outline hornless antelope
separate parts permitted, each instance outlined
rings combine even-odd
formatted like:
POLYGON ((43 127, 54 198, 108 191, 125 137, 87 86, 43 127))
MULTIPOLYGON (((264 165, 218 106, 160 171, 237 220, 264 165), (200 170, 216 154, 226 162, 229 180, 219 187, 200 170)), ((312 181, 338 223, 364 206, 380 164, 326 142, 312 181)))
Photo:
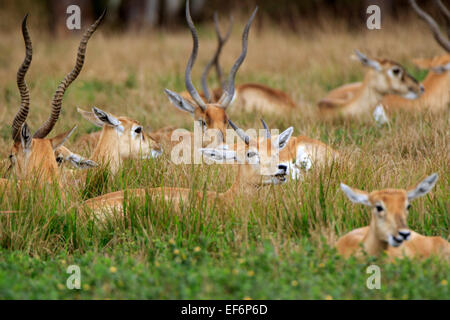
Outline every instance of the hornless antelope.
POLYGON ((450 257, 450 247, 449 242, 440 237, 431 237, 421 235, 409 229, 407 223, 408 212, 411 201, 428 193, 436 183, 438 175, 434 174, 425 179, 416 186, 407 190, 399 189, 391 189, 377 190, 370 193, 355 189, 341 183, 341 188, 350 200, 355 203, 360 203, 372 207, 372 218, 369 226, 353 230, 339 239, 336 245, 338 252, 345 257, 355 254, 361 254, 362 249, 370 255, 377 256, 386 251, 389 257, 428 257, 431 255, 441 255, 445 257, 450 257))
MULTIPOLYGON (((247 83, 236 86, 235 93, 230 105, 235 104, 244 110, 249 112, 251 111, 268 112, 266 113, 285 111, 290 111, 298 107, 296 104, 285 92, 261 84, 253 83, 247 83)), ((207 102, 214 102, 219 100, 226 87, 223 77, 223 73, 219 61, 219 59, 223 46, 228 39, 231 32, 232 24, 233 23, 231 19, 229 29, 225 37, 222 36, 219 28, 217 14, 214 15, 215 28, 218 40, 218 45, 215 53, 213 57, 206 67, 202 75, 202 83, 203 91, 200 95, 205 98, 207 102), (207 75, 214 64, 216 72, 221 87, 213 89, 211 94, 207 84, 207 75)))
MULTIPOLYGON (((420 68, 430 70, 423 82, 425 90, 424 94, 415 100, 410 100, 397 96, 386 96, 381 103, 386 106, 388 110, 395 110, 399 109, 408 110, 417 110, 424 109, 434 111, 440 111, 444 109, 449 105, 450 101, 450 40, 443 35, 434 19, 421 9, 414 0, 410 0, 410 5, 423 20, 426 21, 433 33, 434 37, 443 49, 447 51, 447 54, 429 59, 413 59, 413 62, 420 68)), ((449 10, 445 7, 441 1, 436 1, 439 7, 446 18, 450 25, 450 19, 449 10)), ((448 34, 450 35, 450 30, 448 34)))
POLYGON ((364 66, 371 68, 366 74, 363 82, 344 85, 331 91, 326 97, 319 101, 318 105, 321 114, 326 115, 361 116, 369 115, 380 102, 385 95, 390 94, 402 95, 410 99, 416 99, 423 93, 424 88, 417 80, 407 73, 405 69, 399 64, 389 60, 371 59, 355 49, 356 57, 364 66))
MULTIPOLYGON (((210 205, 216 202, 225 205, 233 200, 235 196, 245 193, 250 194, 254 193, 259 186, 266 185, 281 184, 286 182, 287 166, 279 163, 279 151, 283 149, 287 144, 292 133, 293 129, 289 128, 278 136, 273 138, 268 138, 264 137, 254 140, 246 134, 243 130, 238 128, 229 120, 228 120, 238 135, 246 144, 235 144, 234 150, 206 148, 199 149, 203 154, 213 160, 222 162, 232 160, 238 162, 238 171, 236 179, 233 185, 226 191, 222 193, 209 191, 206 192, 206 199, 210 205), (263 145, 270 152, 262 152, 263 145)), ((165 201, 173 203, 175 209, 182 202, 186 203, 191 195, 195 197, 198 202, 202 201, 203 195, 203 191, 198 191, 193 194, 191 189, 187 188, 176 188, 164 187, 162 188, 145 188, 114 192, 90 199, 85 202, 86 206, 92 210, 100 217, 104 217, 104 215, 116 211, 121 212, 123 207, 125 192, 131 198, 144 198, 148 195, 156 197, 163 197, 165 201)))
POLYGON ((235 94, 235 78, 238 70, 246 57, 248 45, 248 36, 251 25, 257 11, 257 7, 253 12, 244 29, 242 37, 242 52, 235 62, 229 74, 228 84, 221 97, 216 103, 205 102, 197 91, 191 80, 191 71, 196 59, 198 51, 198 35, 190 15, 189 1, 186 2, 186 18, 193 40, 193 48, 186 67, 185 74, 185 85, 191 99, 185 99, 181 95, 165 88, 165 92, 174 106, 181 110, 192 114, 194 120, 199 122, 204 130, 204 136, 208 135, 207 129, 215 129, 216 135, 212 143, 217 145, 223 143, 226 138, 226 132, 228 121, 226 110, 232 101, 235 94))
MULTIPOLYGON (((21 106, 12 123, 12 137, 14 142, 9 159, 11 163, 11 167, 15 172, 18 179, 27 180, 33 177, 48 181, 55 179, 59 182, 59 171, 58 164, 55 157, 55 153, 71 135, 76 127, 51 139, 45 137, 51 132, 59 117, 62 105, 62 99, 66 89, 74 81, 81 71, 84 61, 87 44, 89 39, 95 31, 105 15, 105 10, 100 17, 87 29, 82 38, 79 45, 76 63, 74 68, 64 79, 59 85, 53 97, 51 114, 49 118, 32 136, 30 129, 25 121, 28 115, 30 102, 29 91, 24 78, 32 59, 32 43, 26 26, 27 16, 25 16, 22 25, 22 32, 24 39, 26 51, 26 55, 24 60, 17 73, 17 82, 21 98, 21 106)), ((4 180, 2 184, 7 184, 4 180)))
POLYGON ((113 173, 117 172, 122 161, 126 159, 142 159, 155 158, 161 155, 162 151, 159 144, 152 135, 145 132, 143 126, 136 121, 126 117, 117 117, 98 108, 93 107, 91 113, 78 108, 78 111, 85 119, 102 128, 95 148, 91 157, 94 161, 107 164, 113 173))

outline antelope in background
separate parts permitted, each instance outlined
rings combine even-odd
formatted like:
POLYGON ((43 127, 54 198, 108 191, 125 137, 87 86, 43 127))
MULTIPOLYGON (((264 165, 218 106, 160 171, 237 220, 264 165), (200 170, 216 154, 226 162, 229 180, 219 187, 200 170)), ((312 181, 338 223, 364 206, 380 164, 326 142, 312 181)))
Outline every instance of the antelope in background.
MULTIPOLYGON (((424 109, 434 111, 442 111, 449 105, 450 101, 450 41, 448 36, 450 36, 449 28, 447 38, 441 31, 438 25, 433 18, 421 9, 417 4, 415 0, 410 0, 410 5, 421 18, 428 24, 437 42, 447 53, 430 59, 413 59, 413 62, 420 68, 430 70, 423 82, 425 90, 424 94, 415 100, 410 100, 397 96, 386 96, 381 103, 386 106, 388 110, 404 109, 405 110, 417 110, 424 109)), ((449 11, 440 0, 437 0, 436 3, 440 9, 448 24, 450 24, 450 15, 449 11)))
POLYGON ((353 188, 341 183, 341 189, 352 202, 366 205, 372 208, 372 218, 369 226, 356 229, 341 237, 338 241, 336 245, 338 252, 345 257, 356 254, 359 255, 364 251, 373 256, 377 256, 385 252, 391 257, 428 257, 432 255, 440 255, 447 258, 450 257, 450 246, 447 240, 440 237, 431 237, 421 235, 409 229, 407 223, 408 211, 411 206, 411 201, 428 193, 434 186, 438 178, 438 174, 433 174, 426 178, 416 186, 407 190, 399 189, 386 189, 373 191, 369 193, 353 188))
MULTIPOLYGON (((11 164, 10 169, 14 170, 18 179, 27 180, 35 177, 50 182, 54 180, 59 181, 59 169, 55 154, 58 150, 70 136, 73 132, 75 127, 68 131, 50 139, 46 137, 53 129, 59 117, 62 105, 62 99, 66 90, 69 86, 77 77, 81 71, 84 62, 87 43, 90 38, 95 31, 107 12, 105 10, 100 17, 89 27, 83 35, 79 45, 76 63, 74 68, 64 79, 59 85, 53 97, 52 104, 51 115, 37 131, 32 136, 31 131, 26 122, 29 111, 30 98, 29 91, 25 81, 25 75, 31 63, 32 57, 32 45, 26 24, 28 15, 26 15, 22 23, 22 32, 25 44, 26 52, 25 58, 17 73, 17 84, 20 92, 21 100, 21 104, 12 124, 12 138, 14 142, 9 158, 11 164)), ((9 185, 8 180, 2 180, 2 184, 9 185)))
MULTIPOLYGON (((280 90, 271 88, 262 84, 252 83, 244 83, 246 84, 237 85, 230 105, 236 104, 239 108, 249 112, 254 111, 272 113, 270 112, 291 111, 298 107, 287 94, 280 90)), ((226 84, 223 78, 223 74, 219 60, 222 49, 229 37, 231 33, 233 22, 232 17, 230 20, 230 26, 225 36, 222 36, 220 31, 217 13, 215 13, 214 18, 216 34, 217 34, 218 44, 216 51, 213 57, 206 66, 202 75, 202 84, 203 92, 199 94, 209 103, 219 101, 223 93, 227 89, 226 84), (210 69, 214 66, 221 87, 213 89, 212 92, 208 89, 207 78, 210 69)), ((186 98, 187 94, 183 91, 182 96, 186 98)))
POLYGON ((402 95, 410 99, 416 99, 423 93, 424 89, 422 85, 414 78, 399 64, 390 60, 369 58, 355 49, 356 57, 363 65, 369 68, 362 83, 353 83, 344 85, 329 92, 327 96, 319 101, 318 105, 320 113, 325 116, 335 115, 350 116, 362 116, 369 115, 373 110, 381 101, 384 96, 388 94, 402 95))
MULTIPOLYGON (((273 138, 262 137, 254 140, 229 120, 231 126, 235 129, 236 133, 246 144, 238 144, 233 147, 234 150, 223 149, 205 148, 199 150, 210 159, 221 162, 233 160, 237 162, 237 166, 238 170, 235 182, 227 191, 221 193, 210 191, 205 192, 206 199, 209 204, 214 204, 218 200, 218 205, 230 203, 237 196, 243 194, 254 194, 258 187, 265 185, 273 185, 286 183, 287 166, 279 163, 279 153, 287 144, 292 133, 292 127, 285 131, 278 136, 273 138), (271 152, 260 152, 262 146, 266 147, 271 152)), ((86 206, 93 211, 95 215, 101 218, 106 215, 104 214, 122 211, 126 193, 131 198, 143 199, 148 195, 158 197, 163 197, 165 201, 172 202, 175 209, 181 202, 187 203, 190 196, 194 196, 199 204, 203 199, 204 191, 196 191, 194 194, 190 188, 179 188, 164 187, 160 188, 145 188, 114 192, 90 199, 85 202, 86 206)))

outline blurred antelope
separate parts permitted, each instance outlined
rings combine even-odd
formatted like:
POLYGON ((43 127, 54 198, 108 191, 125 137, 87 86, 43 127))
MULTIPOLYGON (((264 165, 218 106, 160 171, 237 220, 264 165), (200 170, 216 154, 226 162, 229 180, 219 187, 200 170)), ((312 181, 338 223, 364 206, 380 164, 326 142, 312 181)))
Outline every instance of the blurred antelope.
POLYGON ((434 174, 425 179, 416 186, 407 190, 399 189, 391 189, 377 190, 370 193, 355 189, 341 183, 341 188, 346 195, 352 202, 366 205, 372 208, 372 217, 370 225, 366 227, 356 229, 341 237, 336 244, 338 252, 345 257, 355 254, 361 254, 362 249, 370 255, 377 256, 386 251, 389 257, 428 257, 432 255, 441 255, 445 257, 450 257, 450 246, 447 240, 440 237, 431 237, 421 235, 409 229, 407 223, 408 211, 411 205, 411 201, 428 193, 436 183, 438 175, 434 174))
POLYGON ((225 142, 226 136, 226 132, 228 121, 226 110, 232 101, 235 94, 235 78, 238 70, 246 57, 248 45, 248 36, 251 25, 257 11, 257 7, 253 12, 243 31, 242 40, 242 51, 232 68, 229 75, 227 87, 218 101, 214 103, 204 101, 196 89, 192 82, 191 75, 191 71, 196 59, 198 52, 198 35, 192 20, 189 7, 189 1, 186 2, 186 18, 193 40, 193 48, 186 67, 185 74, 185 85, 191 99, 183 98, 181 94, 176 93, 166 88, 165 92, 174 106, 183 111, 190 113, 194 117, 194 121, 198 121, 203 129, 205 135, 208 134, 207 129, 215 129, 217 134, 213 143, 217 145, 225 142))
MULTIPOLYGON (((272 112, 289 111, 298 107, 287 94, 280 90, 274 89, 264 85, 255 83, 244 83, 246 84, 237 85, 235 91, 234 95, 230 104, 235 104, 246 111, 272 112)), ((202 75, 202 84, 203 92, 199 95, 210 103, 219 101, 222 94, 226 89, 226 84, 223 78, 223 74, 219 60, 222 49, 229 37, 231 33, 233 21, 230 17, 230 26, 225 36, 222 36, 220 31, 217 13, 215 13, 214 18, 216 32, 218 40, 218 45, 215 54, 205 68, 202 75), (210 69, 214 66, 221 87, 213 89, 212 92, 208 89, 207 78, 210 69)), ((186 93, 182 93, 182 97, 187 97, 186 93)))
POLYGON ((117 172, 122 161, 126 159, 142 159, 155 158, 161 155, 162 151, 159 144, 152 135, 145 132, 143 126, 135 120, 125 117, 117 117, 98 108, 93 107, 91 112, 85 111, 78 108, 78 112, 87 120, 102 128, 101 132, 83 136, 82 139, 88 139, 88 137, 98 137, 96 145, 91 157, 95 162, 107 164, 113 173, 117 172))
MULTIPOLYGON (((440 111, 444 109, 449 105, 450 101, 450 40, 441 31, 438 25, 433 18, 421 9, 417 4, 415 0, 410 0, 410 4, 415 11, 429 26, 437 42, 448 53, 429 59, 413 59, 413 62, 420 68, 430 70, 423 82, 425 90, 424 94, 415 100, 408 100, 398 96, 386 96, 381 103, 391 110, 401 109, 408 110, 416 110, 425 109, 433 111, 440 111)), ((450 16, 449 11, 441 1, 437 0, 436 3, 449 24, 450 24, 450 16)), ((450 29, 448 34, 450 37, 450 29)))
MULTIPOLYGON (((50 182, 55 179, 59 182, 59 170, 55 153, 65 152, 65 149, 61 151, 61 147, 74 131, 75 127, 68 131, 50 139, 45 137, 51 132, 59 117, 62 105, 62 99, 67 88, 78 76, 82 68, 84 62, 87 43, 90 38, 95 31, 105 15, 105 10, 100 17, 87 29, 82 38, 79 45, 76 63, 74 68, 64 79, 59 85, 53 97, 51 115, 37 131, 36 131, 32 137, 30 129, 25 121, 28 115, 30 100, 29 91, 24 78, 32 59, 32 43, 26 26, 27 18, 26 15, 22 23, 22 32, 25 44, 26 52, 25 58, 17 73, 17 84, 20 92, 21 100, 20 108, 13 121, 12 126, 12 138, 14 142, 9 158, 11 164, 10 169, 14 170, 18 179, 26 180, 36 177, 50 182)), ((7 184, 7 181, 3 181, 2 184, 7 184)))
MULTIPOLYGON (((253 194, 259 186, 281 184, 286 182, 287 166, 279 163, 279 153, 287 144, 292 133, 292 128, 290 128, 276 137, 268 139, 264 137, 258 139, 254 141, 240 129, 229 120, 228 121, 245 144, 238 144, 234 146, 233 150, 223 149, 203 148, 199 150, 209 158, 220 162, 232 160, 238 162, 238 171, 236 179, 233 185, 226 191, 222 193, 217 192, 207 191, 205 195, 208 203, 213 205, 218 200, 218 205, 230 203, 236 196, 243 194, 253 194), (271 152, 260 152, 263 146, 271 152)), ((165 201, 172 202, 175 209, 181 202, 186 203, 190 196, 194 196, 199 204, 203 199, 203 191, 198 191, 194 193, 188 188, 176 188, 164 187, 162 188, 145 188, 114 192, 90 199, 85 202, 86 206, 92 210, 98 217, 103 218, 105 214, 122 211, 125 193, 131 198, 145 198, 147 195, 157 197, 163 197, 165 201)))
POLYGON ((322 115, 360 116, 369 116, 373 110, 381 101, 384 96, 388 94, 402 95, 409 99, 416 99, 423 93, 424 88, 417 80, 407 73, 405 69, 399 64, 390 60, 374 59, 369 58, 355 49, 356 58, 365 66, 369 68, 362 83, 354 83, 345 85, 330 91, 326 97, 319 101, 318 106, 322 115))

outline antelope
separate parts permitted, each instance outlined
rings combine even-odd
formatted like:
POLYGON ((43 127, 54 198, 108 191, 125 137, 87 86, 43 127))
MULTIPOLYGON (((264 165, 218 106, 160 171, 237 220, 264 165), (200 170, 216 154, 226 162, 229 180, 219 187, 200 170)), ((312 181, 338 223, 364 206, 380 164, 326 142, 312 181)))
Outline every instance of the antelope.
MULTIPOLYGON (((270 113, 284 111, 291 111, 297 108, 296 104, 285 92, 261 84, 253 83, 244 83, 246 84, 237 85, 235 91, 234 96, 230 105, 238 104, 239 107, 248 112, 257 111, 270 113)), ((216 35, 218 40, 218 45, 213 57, 206 66, 202 74, 202 85, 203 91, 200 95, 209 102, 218 102, 222 94, 226 89, 226 84, 223 78, 223 74, 219 60, 222 49, 229 37, 231 33, 233 22, 232 17, 230 20, 230 25, 227 33, 223 37, 220 31, 217 13, 215 13, 214 18, 216 35), (207 78, 210 69, 214 66, 221 87, 213 89, 212 92, 208 89, 207 78)), ((183 97, 187 97, 186 93, 182 93, 183 97)))
POLYGON ((355 116, 364 116, 370 114, 373 110, 381 101, 384 96, 388 94, 402 95, 409 99, 416 99, 423 93, 424 89, 422 85, 414 78, 398 63, 384 59, 372 59, 355 49, 356 58, 365 66, 369 68, 362 83, 353 83, 342 86, 331 91, 326 97, 319 101, 318 105, 320 113, 326 116, 330 115, 355 116))
POLYGON ((190 113, 194 118, 200 124, 205 136, 212 132, 217 133, 212 144, 220 144, 224 142, 226 138, 226 132, 228 121, 226 110, 231 103, 235 93, 235 78, 238 70, 246 57, 248 45, 248 36, 251 25, 257 12, 257 7, 253 12, 248 21, 244 29, 242 37, 242 50, 240 55, 235 62, 230 72, 228 80, 228 84, 221 97, 217 102, 213 103, 204 101, 196 89, 192 82, 191 75, 192 68, 195 62, 198 52, 198 35, 191 17, 188 0, 186 3, 186 20, 192 36, 193 42, 193 48, 185 69, 185 87, 191 98, 186 100, 182 95, 165 88, 166 94, 173 105, 182 111, 190 113), (215 129, 215 131, 209 131, 206 129, 215 129))
POLYGON ((361 255, 363 250, 368 254, 374 256, 378 256, 384 252, 390 257, 428 257, 432 255, 441 255, 445 257, 450 257, 450 247, 449 242, 440 237, 423 236, 409 229, 407 223, 408 211, 411 206, 411 201, 428 193, 433 188, 439 176, 435 173, 426 178, 416 186, 407 190, 401 189, 392 189, 376 190, 369 193, 353 188, 341 183, 341 189, 352 202, 363 204, 372 208, 372 218, 369 226, 356 229, 341 237, 338 241, 336 245, 338 252, 345 257, 352 255, 361 255))
MULTIPOLYGON (((410 5, 415 11, 429 26, 433 33, 434 37, 438 43, 448 53, 429 59, 413 59, 413 62, 420 68, 430 70, 423 82, 425 90, 424 94, 415 100, 408 100, 401 97, 388 95, 383 99, 382 104, 386 106, 388 110, 395 110, 399 109, 408 110, 417 110, 424 109, 434 111, 440 111, 444 109, 449 105, 450 101, 450 40, 443 35, 434 19, 420 8, 417 4, 415 0, 410 0, 410 5)), ((441 1, 435 1, 446 18, 448 23, 450 23, 450 18, 449 11, 441 1)))
POLYGON ((95 148, 90 158, 96 162, 103 163, 108 165, 112 173, 116 173, 119 169, 121 162, 126 159, 142 159, 155 158, 161 155, 162 151, 160 145, 151 134, 146 133, 142 125, 135 120, 125 117, 117 117, 96 107, 92 107, 92 112, 85 111, 79 108, 77 110, 85 119, 102 128, 95 148))
MULTIPOLYGON (((26 181, 33 177, 37 177, 41 180, 50 182, 54 180, 59 181, 59 169, 55 154, 55 152, 61 152, 61 147, 74 131, 76 126, 64 133, 60 134, 53 138, 46 138, 55 125, 59 117, 62 105, 62 99, 67 88, 77 77, 81 71, 84 62, 87 43, 90 38, 104 18, 106 11, 104 11, 100 17, 89 27, 83 35, 79 45, 76 63, 74 68, 64 79, 59 85, 53 97, 52 104, 51 115, 37 131, 32 135, 29 127, 26 122, 29 111, 30 98, 28 88, 24 79, 32 59, 32 45, 26 24, 28 15, 25 16, 22 23, 22 32, 25 44, 26 53, 25 58, 18 71, 17 76, 17 84, 20 92, 21 100, 21 104, 12 124, 12 138, 14 142, 9 158, 11 164, 10 169, 15 171, 17 178, 26 181)), ((6 180, 1 184, 9 184, 6 180)))
MULTIPOLYGON (((236 161, 238 170, 236 179, 233 184, 227 191, 220 193, 219 192, 207 191, 205 195, 207 203, 212 204, 218 201, 219 204, 228 205, 238 194, 251 194, 255 192, 258 187, 265 185, 274 185, 286 183, 287 166, 279 163, 278 159, 280 150, 286 147, 293 130, 292 127, 273 138, 262 137, 257 139, 252 138, 239 128, 230 120, 228 120, 230 124, 235 130, 237 135, 245 144, 239 143, 232 148, 235 150, 229 149, 201 148, 200 152, 207 157, 217 162, 232 161, 236 161), (261 152, 264 145, 270 152, 261 152)), ((145 188, 114 192, 90 199, 85 202, 86 207, 93 211, 96 216, 104 218, 106 214, 114 212, 122 212, 125 194, 138 199, 144 198, 148 195, 158 197, 163 197, 165 201, 173 203, 175 208, 182 202, 187 202, 191 194, 200 202, 203 198, 203 191, 198 191, 192 194, 192 190, 188 188, 179 188, 164 187, 160 188, 145 188)))

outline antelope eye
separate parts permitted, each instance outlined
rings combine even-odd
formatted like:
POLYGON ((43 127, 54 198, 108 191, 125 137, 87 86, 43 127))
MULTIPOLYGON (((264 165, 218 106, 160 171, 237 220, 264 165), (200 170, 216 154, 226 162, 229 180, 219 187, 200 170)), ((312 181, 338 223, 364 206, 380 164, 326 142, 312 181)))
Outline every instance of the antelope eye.
POLYGON ((247 157, 250 158, 255 156, 256 154, 256 152, 252 152, 251 151, 247 152, 247 157))
POLYGON ((63 161, 63 157, 59 156, 55 158, 57 159, 56 160, 58 164, 61 164, 63 161))
POLYGON ((406 208, 406 210, 410 210, 411 206, 411 204, 408 204, 406 208))
POLYGON ((138 127, 134 130, 136 134, 141 134, 142 132, 142 127, 138 127))
POLYGON ((395 76, 398 76, 401 72, 402 71, 398 68, 393 68, 392 71, 395 76))
POLYGON ((376 205, 376 208, 377 212, 381 212, 385 209, 380 205, 376 205))

